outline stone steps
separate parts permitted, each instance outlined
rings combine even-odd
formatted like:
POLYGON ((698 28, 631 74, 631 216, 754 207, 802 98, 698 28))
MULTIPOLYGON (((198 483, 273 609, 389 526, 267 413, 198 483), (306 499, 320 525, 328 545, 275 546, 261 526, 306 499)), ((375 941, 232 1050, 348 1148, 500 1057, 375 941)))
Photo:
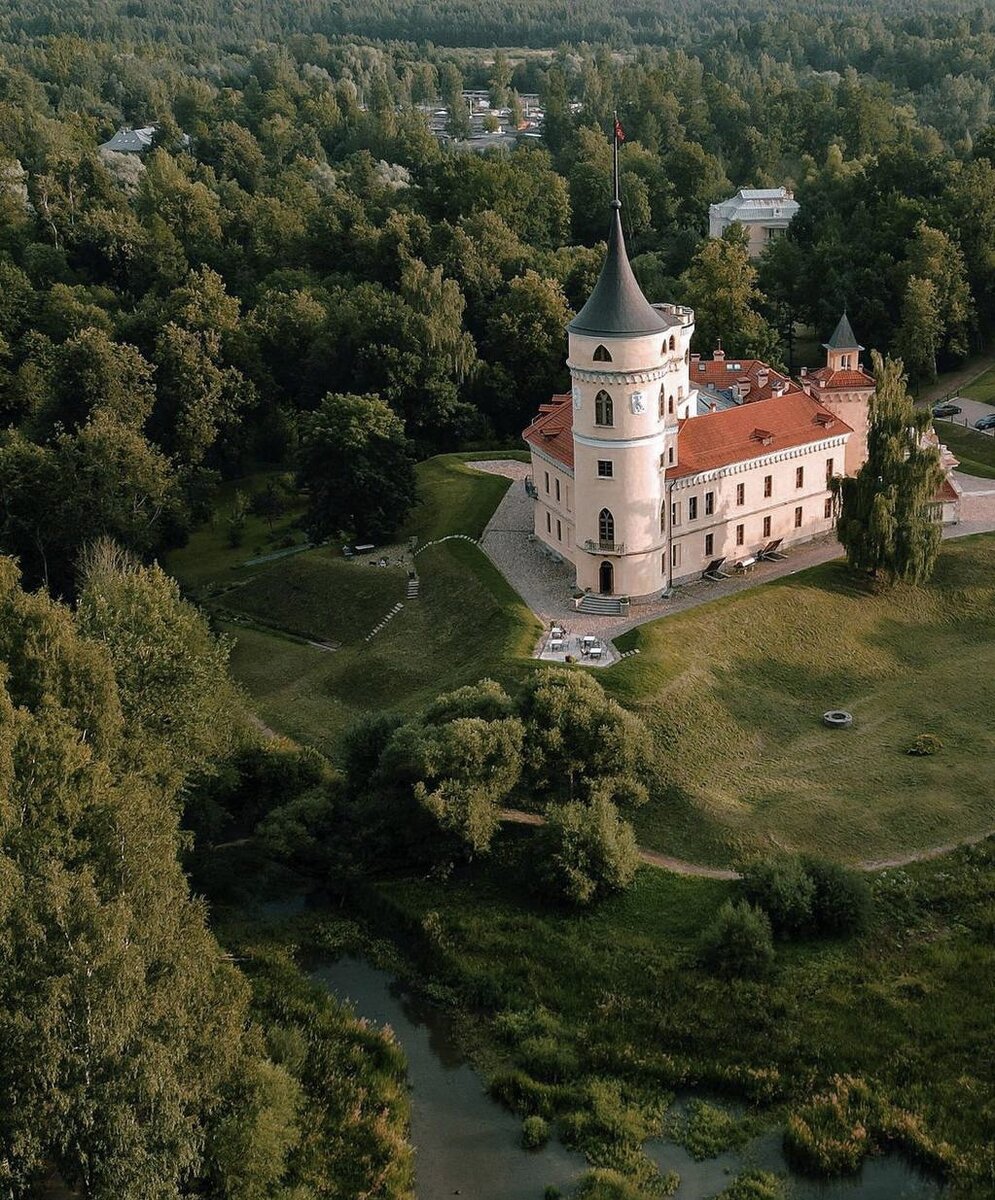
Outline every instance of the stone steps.
POLYGON ((621 601, 615 598, 588 594, 581 599, 577 611, 590 615, 621 615, 622 611, 621 601))
POLYGON ((408 599, 414 599, 418 597, 419 593, 419 584, 420 582, 418 577, 408 579, 407 586, 406 595, 408 599))

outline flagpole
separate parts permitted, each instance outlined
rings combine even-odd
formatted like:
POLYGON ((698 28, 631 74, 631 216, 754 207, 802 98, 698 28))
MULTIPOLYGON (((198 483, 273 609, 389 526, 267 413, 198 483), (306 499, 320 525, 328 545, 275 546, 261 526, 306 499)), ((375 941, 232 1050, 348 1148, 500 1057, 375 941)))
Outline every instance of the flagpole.
POLYGON ((618 126, 617 110, 613 114, 613 205, 620 207, 619 172, 619 155, 618 126))

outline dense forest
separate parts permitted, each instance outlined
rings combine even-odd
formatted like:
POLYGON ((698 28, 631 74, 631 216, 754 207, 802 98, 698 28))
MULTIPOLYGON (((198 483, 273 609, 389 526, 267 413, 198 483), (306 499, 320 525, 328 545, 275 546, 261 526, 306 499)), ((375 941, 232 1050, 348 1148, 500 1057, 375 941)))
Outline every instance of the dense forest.
MULTIPOLYGON (((600 270, 610 185, 609 118, 617 108, 626 130, 621 177, 626 231, 638 276, 650 297, 694 304, 699 348, 789 361, 796 325, 827 335, 844 305, 866 345, 899 353, 917 382, 981 347, 995 322, 995 12, 965 5, 809 4, 783 17, 771 3, 545 4, 257 4, 27 0, 0 17, 0 553, 0 761, 0 1041, 0 1190, 10 1198, 59 1173, 85 1196, 405 1196, 411 1180, 397 1049, 312 994, 292 963, 256 948, 236 967, 216 939, 179 863, 210 796, 255 815, 287 776, 306 801, 326 788, 325 767, 286 746, 261 748, 226 677, 226 649, 152 561, 210 515, 219 484, 262 463, 321 473, 320 438, 332 447, 370 419, 403 461, 435 450, 512 440, 550 392, 564 385, 564 327, 600 270), (498 103, 536 91, 546 112, 542 142, 479 155, 440 146, 419 106, 485 86, 498 103), (740 186, 790 184, 802 206, 788 236, 751 265, 740 237, 706 240, 708 205, 740 186), (155 146, 142 156, 100 150, 119 126, 156 124, 155 146)), ((336 530, 335 501, 319 521, 336 530)))

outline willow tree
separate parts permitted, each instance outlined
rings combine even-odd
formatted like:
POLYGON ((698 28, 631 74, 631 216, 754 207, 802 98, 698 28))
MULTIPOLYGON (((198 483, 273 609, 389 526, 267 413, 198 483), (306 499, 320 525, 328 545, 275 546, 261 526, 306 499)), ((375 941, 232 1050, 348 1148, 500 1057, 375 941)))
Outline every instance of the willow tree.
POLYGON ((867 460, 855 477, 842 479, 837 486, 840 505, 838 535, 852 569, 891 581, 904 580, 920 583, 932 574, 942 532, 934 516, 935 494, 943 479, 938 449, 925 438, 932 425, 929 409, 915 409, 907 391, 902 360, 883 359, 876 351, 871 357, 877 386, 871 400, 867 460))

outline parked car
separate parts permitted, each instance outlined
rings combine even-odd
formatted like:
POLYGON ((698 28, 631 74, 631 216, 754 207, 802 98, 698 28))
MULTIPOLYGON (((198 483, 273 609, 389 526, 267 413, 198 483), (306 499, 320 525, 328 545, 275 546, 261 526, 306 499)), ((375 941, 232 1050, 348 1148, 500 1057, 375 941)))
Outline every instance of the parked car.
POLYGON ((932 414, 934 418, 950 417, 961 414, 963 408, 951 402, 944 402, 934 406, 932 410, 932 414))
POLYGON ((974 427, 978 430, 984 430, 995 429, 995 413, 983 416, 976 421, 974 427))

